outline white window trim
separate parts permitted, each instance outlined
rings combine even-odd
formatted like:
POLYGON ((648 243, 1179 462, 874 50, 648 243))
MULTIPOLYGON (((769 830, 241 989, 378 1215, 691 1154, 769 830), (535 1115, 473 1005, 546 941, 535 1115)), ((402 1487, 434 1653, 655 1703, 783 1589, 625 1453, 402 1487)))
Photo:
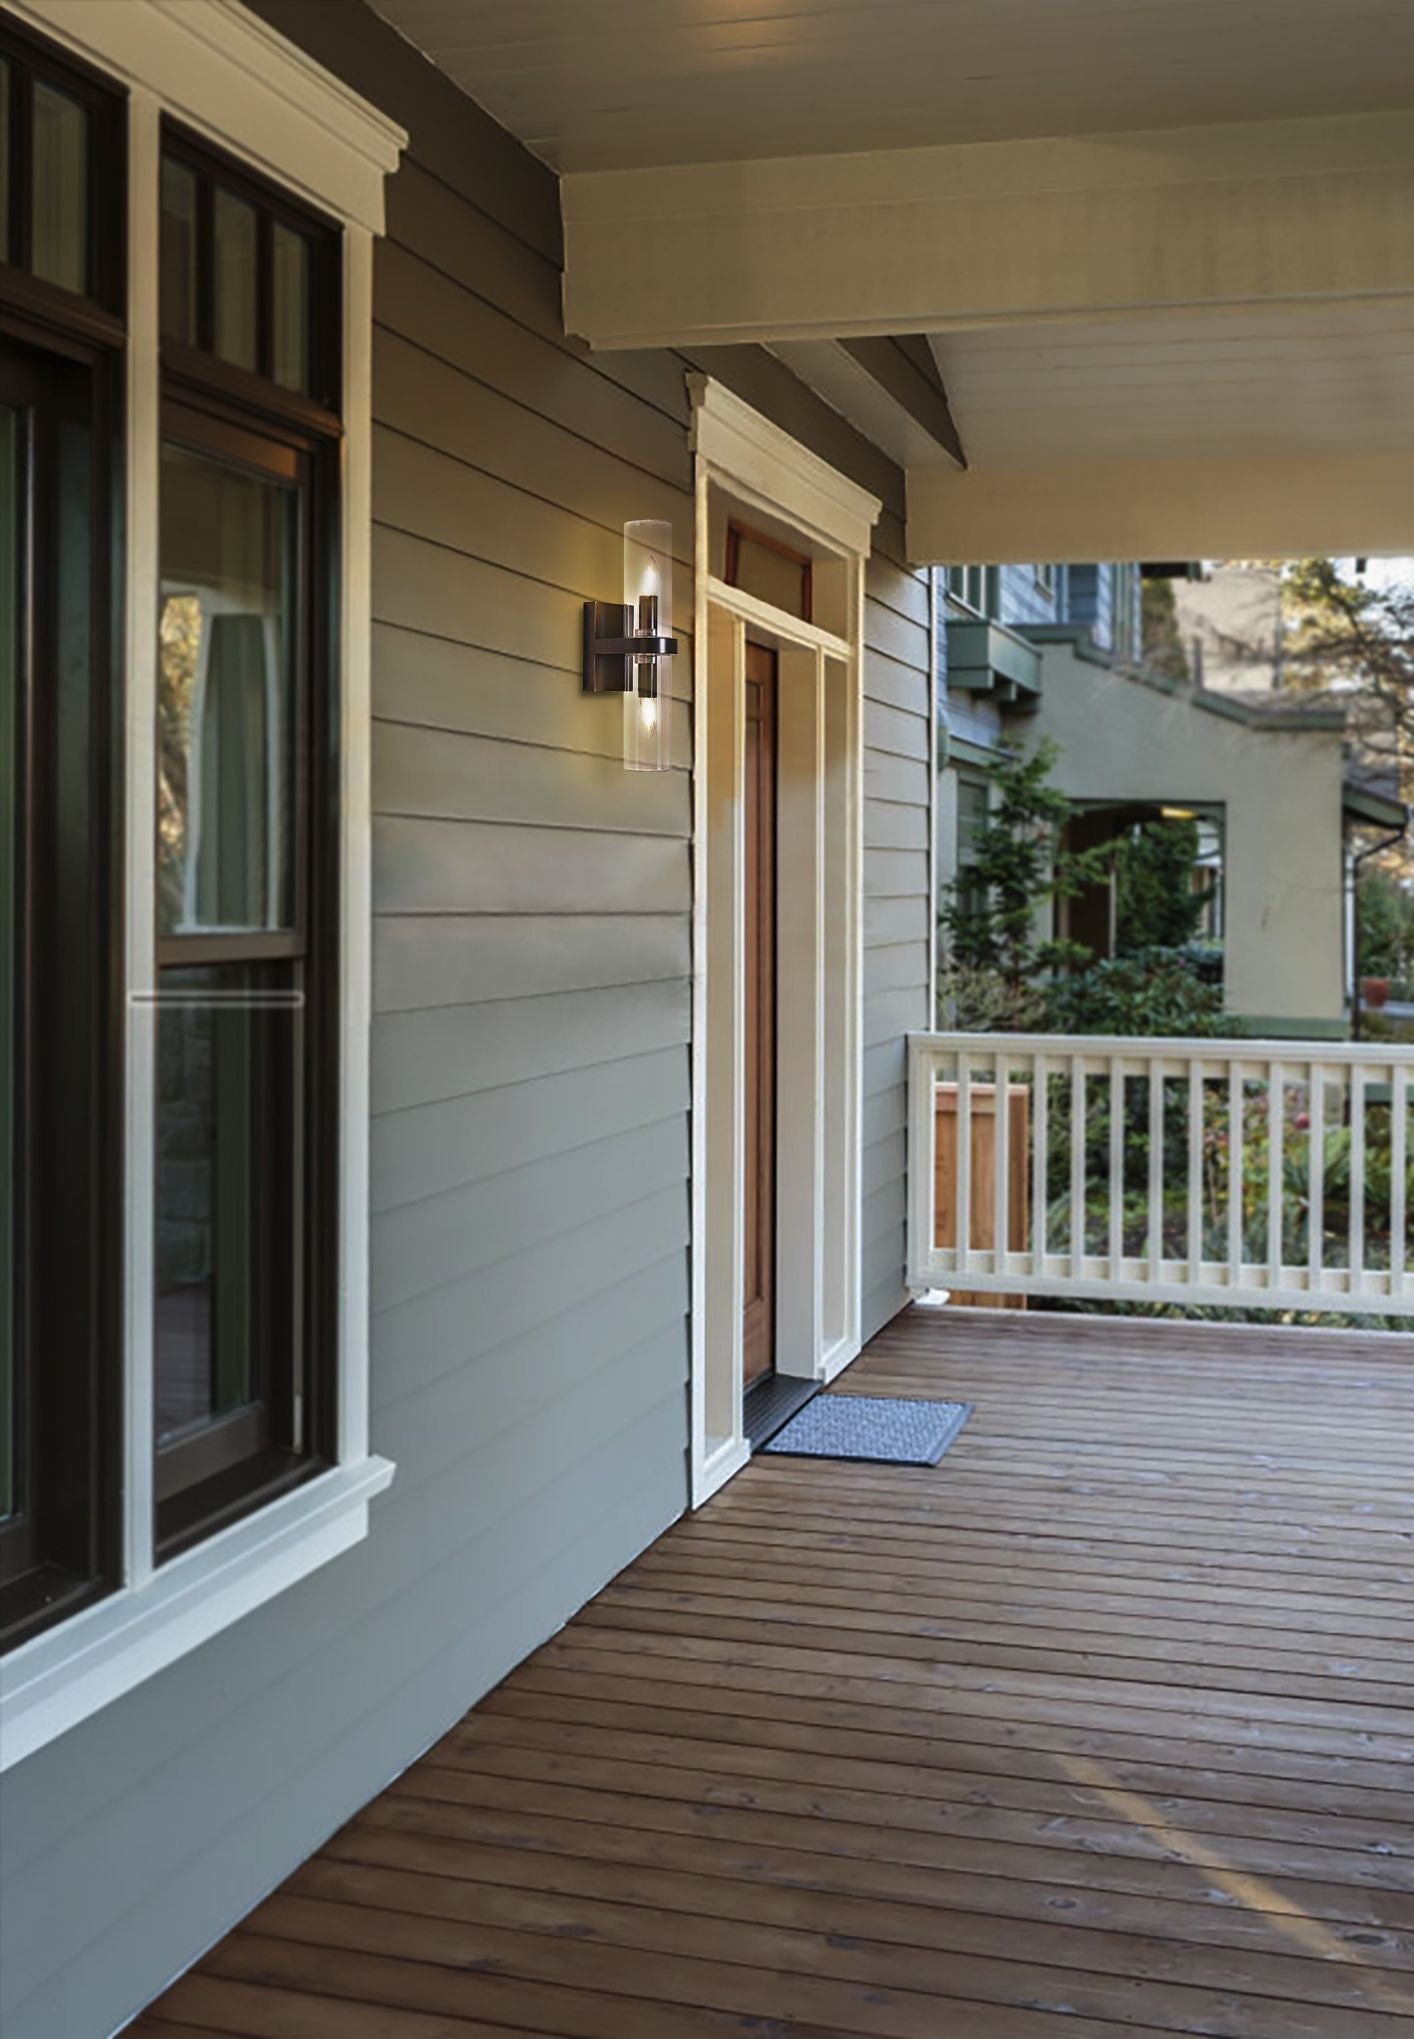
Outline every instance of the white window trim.
POLYGON ((881 503, 710 377, 689 375, 695 459, 694 801, 691 1476, 693 1506, 701 1506, 750 1456, 742 1422, 744 1235, 744 676, 746 631, 778 649, 782 682, 782 740, 796 755, 792 807, 782 838, 792 844, 791 868, 778 876, 796 888, 796 907, 781 917, 781 934, 792 943, 780 976, 791 989, 780 1016, 778 1176, 790 1185, 790 1207, 778 1216, 777 1337, 779 1352, 799 1355, 814 1380, 831 1381, 861 1350, 864 572, 881 503), (797 530, 808 552, 844 564, 846 599, 841 635, 809 624, 711 576, 709 538, 713 492, 797 530), (843 681, 842 718, 830 724, 825 692, 843 681))
MULTIPOLYGON (((339 1391, 336 1465, 159 1568, 153 1550, 153 1319, 155 1016, 152 1005, 130 1001, 126 1012, 123 1582, 108 1596, 0 1659, 0 1771, 32 1753, 356 1543, 367 1533, 369 1501, 392 1481, 393 1464, 369 1452, 368 1343, 368 1173, 371 962, 370 636, 372 240, 384 228, 383 187, 408 139, 404 132, 234 0, 7 0, 15 15, 128 88, 128 330, 126 408, 126 883, 129 902, 154 897, 154 830, 140 821, 154 814, 158 554, 160 121, 166 113, 341 222, 344 240, 341 645, 342 828, 339 1391)), ((153 915, 127 912, 126 983, 138 993, 156 983, 153 915)))

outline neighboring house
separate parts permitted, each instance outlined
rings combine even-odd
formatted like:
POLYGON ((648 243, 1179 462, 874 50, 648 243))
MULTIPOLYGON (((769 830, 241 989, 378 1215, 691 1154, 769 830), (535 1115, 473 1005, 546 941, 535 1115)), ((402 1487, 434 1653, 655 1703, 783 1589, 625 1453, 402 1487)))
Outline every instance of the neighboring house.
POLYGON ((1175 630, 1193 682, 1206 690, 1263 701, 1287 685, 1285 662, 1285 618, 1282 597, 1282 568, 1279 562, 1243 560, 1193 563, 1188 572, 1172 577, 1175 630))
MULTIPOLYGON (((1350 1031, 1350 838, 1352 830, 1403 825, 1405 808, 1353 776, 1346 757, 1344 714, 1338 704, 1281 697, 1258 705, 1242 693, 1215 693, 1146 672, 1138 656, 1141 568, 1122 564, 1064 568, 947 569, 940 606, 947 760, 940 787, 940 875, 944 885, 966 867, 968 837, 987 800, 987 765, 1001 742, 1056 744, 1053 782, 1084 810, 1072 827, 1077 847, 1101 842, 1132 823, 1173 811, 1199 820, 1201 863, 1219 882, 1207 936, 1222 943, 1225 1004, 1255 1034, 1336 1037, 1350 1031)), ((1112 903, 1107 892, 1060 905, 1056 925, 1101 956, 1110 952, 1112 903)))
MULTIPOLYGON (((833 1381, 907 1301, 909 1211, 933 1193, 908 1089, 909 1035, 930 1027, 935 895, 935 564, 967 553, 1105 554, 1115 525, 1153 551, 1390 541, 1410 523, 1409 434, 1360 422, 1363 370, 1335 379, 1314 450, 1302 391, 1249 442, 1207 396, 1235 293, 1250 301, 1249 371, 1293 300, 1321 303, 1304 351, 1320 369, 1352 320, 1373 374, 1400 343, 1362 324, 1404 260, 1383 127, 1299 115, 1247 26, 1213 14, 1211 62, 1183 67, 1136 9, 1086 10, 1047 49, 1076 86, 1077 136, 1057 137, 1048 73, 1017 129, 932 146, 976 97, 972 62, 950 65, 953 14, 986 43, 994 9, 839 7, 809 43, 835 98, 672 8, 516 6, 443 0, 0 0, 0 1937, 0 2022, 7 2039, 96 2039, 138 2010, 678 1518, 745 1467, 759 1400, 833 1381), (1124 28, 1124 107, 1158 96, 1166 140, 1112 148, 1111 34, 1124 28), (1092 354, 1084 405, 1017 403, 1057 345, 1092 354), (1208 244, 1248 205, 1264 224, 1260 258, 1237 251, 1214 298, 1208 244), (1192 401, 1151 401, 1179 317, 1192 401), (939 361, 972 387, 979 450, 964 446, 939 361), (1314 203, 1367 222, 1367 239, 1308 231, 1314 203), (759 176, 722 157, 776 151, 759 176)), ((983 614, 976 706, 992 743, 1026 696, 1082 716, 1098 674, 1143 746, 1196 711, 1070 641, 1042 646, 983 614)), ((1034 578, 1034 620, 1132 654, 1138 611, 1123 577, 1084 566, 1034 578)), ((573 2022, 546 1990, 533 2025, 656 2034, 653 2006, 573 2022)), ((802 1575, 828 1564, 828 1517, 792 1525, 802 1575)), ((293 1999, 271 2015, 316 2039, 343 2028, 293 1999)), ((740 2029, 683 1983, 688 2030, 740 2029)), ((852 1980, 848 2018, 911 2030, 852 1980)), ((1288 804, 1318 842, 1316 786, 1296 779, 1288 804)), ((415 2029, 492 2030, 441 2003, 415 2029)), ((408 2032, 395 2009, 349 2018, 348 2031, 408 2032)), ((499 1955, 448 1961, 494 1985, 499 1955)))

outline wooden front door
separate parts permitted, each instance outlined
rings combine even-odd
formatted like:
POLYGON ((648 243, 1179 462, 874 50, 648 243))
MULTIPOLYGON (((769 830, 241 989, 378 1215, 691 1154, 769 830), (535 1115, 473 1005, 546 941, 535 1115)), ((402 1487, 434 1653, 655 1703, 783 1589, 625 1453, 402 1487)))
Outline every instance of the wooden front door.
POLYGON ((744 1380, 748 1387, 775 1369, 776 1069, 776 724, 777 654, 749 642, 746 648, 745 791, 745 1163, 744 1380))

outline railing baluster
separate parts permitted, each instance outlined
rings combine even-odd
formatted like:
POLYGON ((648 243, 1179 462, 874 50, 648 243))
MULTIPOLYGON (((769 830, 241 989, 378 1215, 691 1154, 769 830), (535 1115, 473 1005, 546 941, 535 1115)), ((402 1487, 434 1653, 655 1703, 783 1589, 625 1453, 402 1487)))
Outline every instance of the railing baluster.
POLYGON ((1278 1290, 1282 1285, 1282 1269, 1284 1261, 1284 1103, 1285 1075, 1282 1063, 1271 1062, 1268 1075, 1268 1141, 1267 1286, 1278 1290))
POLYGON ((1405 1071, 1395 1066, 1390 1073, 1391 1112, 1390 1275, 1390 1293, 1393 1298, 1404 1293, 1408 1257, 1406 1183, 1408 1160, 1408 1134, 1409 1096, 1405 1071))
POLYGON ((1152 1058, 1149 1068, 1148 1104, 1149 1145, 1148 1188, 1150 1280, 1157 1284, 1162 1280, 1163 1244, 1164 1104, 1164 1076, 1162 1063, 1152 1058))
POLYGON ((994 1059, 994 1153, 993 1270, 998 1274, 1003 1273, 1009 1238, 1009 1124, 1008 1065, 1003 1052, 999 1050, 994 1059))
POLYGON ((1085 1251, 1086 1125, 1086 1077, 1084 1057, 1077 1054, 1072 1062, 1071 1081, 1071 1157, 1070 1190, 1071 1279, 1079 1279, 1083 1276, 1085 1251))
POLYGON ((967 1051, 959 1050, 956 1110, 956 1266, 960 1272, 970 1265, 971 1237, 972 1123, 971 1066, 967 1051))
POLYGON ((1194 1058, 1189 1060, 1188 1077, 1187 1267, 1186 1279, 1189 1286, 1197 1286, 1201 1280, 1203 1235, 1203 1116, 1204 1102, 1202 1061, 1194 1058))
POLYGON ((1120 1281, 1122 1273, 1124 1196, 1124 1111, 1125 1085, 1120 1058, 1111 1056, 1109 1067, 1110 1125, 1109 1140, 1108 1277, 1111 1281, 1120 1281))
POLYGON ((1048 1083, 1048 1057, 1036 1055, 1033 1065, 1032 1116, 1033 1161, 1032 1265, 1029 1271, 1034 1275, 1042 1274, 1048 1242, 1049 1106, 1048 1083))
POLYGON ((1309 1066, 1308 1132, 1308 1289, 1313 1294, 1321 1287, 1324 1258, 1325 1076, 1323 1064, 1312 1062, 1309 1066))
POLYGON ((1241 1287, 1243 1258, 1243 1202, 1244 1134, 1243 1117, 1244 1089, 1241 1063, 1234 1061, 1229 1067, 1227 1095, 1228 1155, 1228 1199, 1227 1222, 1228 1257, 1228 1286, 1235 1289, 1241 1287))
POLYGON ((1357 1064, 1349 1069, 1349 1111, 1350 1115, 1348 1285, 1353 1296, 1363 1284, 1365 1237, 1366 1105, 1363 1069, 1357 1064))

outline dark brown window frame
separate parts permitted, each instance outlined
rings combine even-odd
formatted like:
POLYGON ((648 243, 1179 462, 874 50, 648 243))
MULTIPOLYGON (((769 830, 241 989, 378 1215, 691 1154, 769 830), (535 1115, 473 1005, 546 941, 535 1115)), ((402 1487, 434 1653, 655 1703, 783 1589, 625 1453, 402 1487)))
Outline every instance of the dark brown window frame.
MULTIPOLYGON (((154 1473, 156 1557, 160 1563, 332 1465, 337 1460, 339 1167, 339 929, 342 885, 337 631, 340 417, 330 405, 223 362, 213 352, 162 340, 163 444, 174 443, 273 476, 282 463, 303 504, 299 541, 301 598, 294 774, 295 912, 290 930, 158 937, 158 969, 243 964, 300 973, 305 998, 295 1151, 302 1208, 291 1210, 299 1291, 291 1310, 297 1329, 285 1374, 266 1372, 266 1409, 241 1409, 158 1451, 154 1473), (302 1403, 297 1438, 293 1418, 296 1374, 302 1403)), ((209 193, 217 183, 256 206, 258 222, 279 219, 304 234, 311 245, 309 308, 311 377, 337 402, 336 366, 340 356, 340 241, 336 228, 165 120, 162 152, 197 172, 209 193)), ((198 315, 198 337, 210 337, 209 282, 198 315)), ((268 366, 265 308, 258 319, 262 364, 268 366)), ((261 223, 259 246, 268 251, 271 229, 261 223)))
MULTIPOLYGON (((26 793, 22 863, 20 1179, 24 1185, 24 1216, 17 1267, 21 1453, 25 1470, 25 1509, 0 1531, 0 1636, 7 1648, 110 1589, 117 1582, 122 1379, 110 1356, 120 1349, 121 1237, 110 1216, 121 1204, 122 993, 121 796, 122 723, 112 566, 114 556, 113 461, 121 403, 120 356, 82 337, 58 334, 14 308, 0 271, 0 394, 30 415, 31 508, 48 523, 58 510, 54 439, 63 410, 81 401, 90 436, 89 633, 82 867, 74 869, 54 851, 60 832, 56 702, 28 683, 22 708, 26 793), (80 1140, 69 1123, 81 1100, 88 1124, 80 1140), (75 982, 76 919, 83 951, 75 982), (83 904, 73 915, 75 885, 83 904)), ((33 673, 52 661, 58 634, 53 533, 30 532, 25 664, 33 673)))
POLYGON ((341 235, 337 225, 216 150, 174 120, 162 120, 162 157, 184 166, 197 180, 198 230, 196 286, 196 344, 192 346, 163 334, 160 347, 164 372, 228 398, 234 405, 249 405, 328 437, 341 433, 340 347, 341 325, 339 294, 341 235), (212 261, 214 194, 217 186, 255 208, 257 228, 257 370, 251 371, 221 359, 214 351, 214 275, 212 261), (285 225, 305 238, 309 251, 307 354, 311 388, 308 394, 285 389, 271 375, 273 227, 285 225))

